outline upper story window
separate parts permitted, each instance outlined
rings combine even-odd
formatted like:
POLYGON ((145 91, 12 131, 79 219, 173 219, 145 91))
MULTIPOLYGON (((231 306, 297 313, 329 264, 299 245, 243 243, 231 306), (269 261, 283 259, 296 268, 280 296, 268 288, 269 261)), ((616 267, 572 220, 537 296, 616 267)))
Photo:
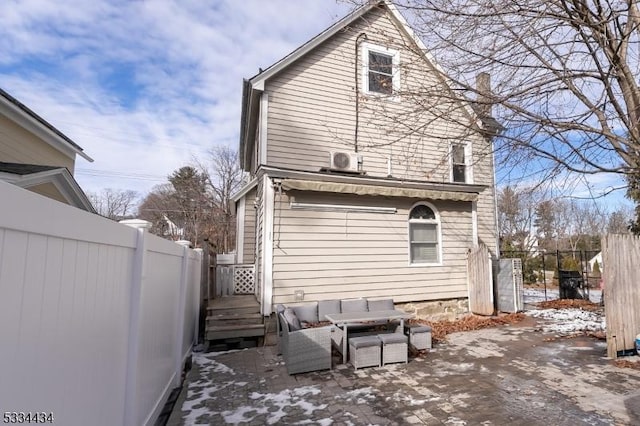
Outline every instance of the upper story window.
POLYGON ((369 94, 392 95, 398 91, 400 87, 399 58, 399 52, 394 50, 368 43, 363 43, 362 57, 363 65, 363 88, 365 93, 369 94))
POLYGON ((455 143, 451 145, 451 178, 452 182, 463 183, 472 183, 472 171, 470 165, 471 149, 470 144, 455 143))
POLYGON ((410 264, 436 264, 440 263, 440 223, 439 218, 434 208, 426 204, 422 203, 412 208, 409 215, 409 224, 410 264))

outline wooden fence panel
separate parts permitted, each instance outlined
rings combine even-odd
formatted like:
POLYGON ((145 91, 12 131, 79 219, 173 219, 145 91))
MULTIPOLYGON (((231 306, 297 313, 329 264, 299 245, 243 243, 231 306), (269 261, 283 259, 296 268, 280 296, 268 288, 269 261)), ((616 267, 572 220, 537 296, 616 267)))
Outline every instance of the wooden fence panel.
POLYGON ((480 245, 469 250, 468 259, 468 277, 469 299, 469 308, 472 313, 482 315, 492 315, 494 311, 493 287, 491 254, 487 246, 481 243, 480 245))
POLYGON ((602 251, 604 268, 603 275, 604 289, 603 293, 606 316, 607 353, 609 357, 616 358, 619 351, 626 351, 634 349, 635 336, 640 334, 640 292, 638 288, 640 281, 640 270, 637 263, 640 258, 640 238, 630 235, 611 234, 603 237, 602 242, 602 251))

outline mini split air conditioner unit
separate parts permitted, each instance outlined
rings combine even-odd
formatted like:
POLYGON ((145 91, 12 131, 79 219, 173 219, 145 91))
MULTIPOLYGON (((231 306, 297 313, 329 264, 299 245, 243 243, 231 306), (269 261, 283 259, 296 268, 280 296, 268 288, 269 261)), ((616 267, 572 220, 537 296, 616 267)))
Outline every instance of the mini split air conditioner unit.
POLYGON ((360 169, 358 167, 359 159, 359 155, 353 152, 337 151, 330 151, 330 169, 338 171, 345 171, 356 172, 360 169))
POLYGON ((524 310, 524 296, 522 263, 521 259, 516 258, 514 259, 500 259, 498 265, 499 269, 497 277, 496 287, 497 309, 501 312, 518 312, 524 310))

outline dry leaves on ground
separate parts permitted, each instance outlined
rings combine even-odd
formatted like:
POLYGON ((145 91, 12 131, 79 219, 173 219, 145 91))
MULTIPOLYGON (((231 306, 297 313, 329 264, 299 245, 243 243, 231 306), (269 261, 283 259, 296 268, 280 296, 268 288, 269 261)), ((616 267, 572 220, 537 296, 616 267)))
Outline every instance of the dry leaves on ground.
POLYGON ((631 361, 619 359, 618 359, 614 361, 614 365, 617 367, 622 368, 630 368, 638 370, 640 370, 640 362, 636 361, 631 361))
POLYGON ((434 322, 423 320, 410 320, 411 323, 425 324, 432 327, 432 340, 436 343, 444 341, 447 335, 456 332, 477 330, 486 328, 495 327, 502 325, 518 323, 524 319, 525 315, 521 313, 513 313, 492 317, 486 317, 470 315, 455 321, 440 321, 434 322))
POLYGON ((600 310, 603 308, 598 304, 594 303, 587 300, 579 299, 559 299, 547 301, 539 302, 535 304, 538 309, 566 309, 570 308, 577 309, 582 309, 588 311, 595 312, 600 310))

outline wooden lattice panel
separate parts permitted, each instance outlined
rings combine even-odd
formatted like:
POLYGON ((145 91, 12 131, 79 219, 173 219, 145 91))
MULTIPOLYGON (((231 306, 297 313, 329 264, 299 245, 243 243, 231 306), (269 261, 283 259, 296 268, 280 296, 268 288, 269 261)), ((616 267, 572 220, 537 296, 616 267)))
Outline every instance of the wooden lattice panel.
POLYGON ((234 265, 234 280, 233 282, 234 294, 255 294, 255 280, 254 265, 234 265))

